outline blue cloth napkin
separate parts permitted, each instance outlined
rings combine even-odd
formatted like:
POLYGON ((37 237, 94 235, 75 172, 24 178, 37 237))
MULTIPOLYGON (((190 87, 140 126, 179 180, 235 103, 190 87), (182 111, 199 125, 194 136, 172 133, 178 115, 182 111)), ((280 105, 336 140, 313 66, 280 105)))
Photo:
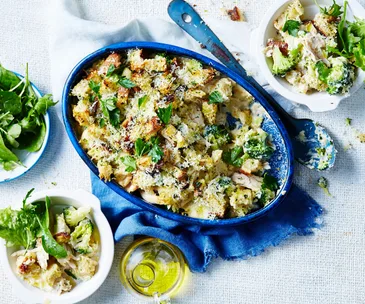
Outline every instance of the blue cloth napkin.
POLYGON ((101 200, 102 210, 108 219, 114 232, 115 241, 119 241, 124 237, 130 235, 146 235, 164 240, 177 246, 183 252, 192 272, 204 272, 213 258, 220 257, 226 260, 243 259, 261 254, 267 247, 275 246, 292 235, 306 235, 311 234, 313 228, 319 228, 320 224, 316 218, 322 213, 322 207, 304 191, 293 185, 284 202, 264 216, 252 222, 240 226, 224 228, 205 228, 193 225, 188 225, 167 219, 144 210, 121 197, 103 183, 98 177, 91 173, 93 193, 101 200))

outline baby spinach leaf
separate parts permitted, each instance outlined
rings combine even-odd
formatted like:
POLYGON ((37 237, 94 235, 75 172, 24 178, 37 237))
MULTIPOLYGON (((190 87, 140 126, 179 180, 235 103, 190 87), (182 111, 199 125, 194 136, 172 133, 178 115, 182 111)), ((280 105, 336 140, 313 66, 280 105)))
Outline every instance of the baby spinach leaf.
POLYGON ((44 115, 48 109, 49 108, 57 104, 57 102, 54 102, 52 98, 52 94, 47 94, 45 95, 39 99, 38 100, 34 106, 35 111, 40 115, 44 115))
POLYGON ((121 158, 122 163, 126 166, 126 172, 131 172, 135 171, 137 167, 136 162, 136 160, 131 156, 125 156, 121 158))
POLYGON ((22 112, 22 104, 21 99, 15 92, 1 91, 0 92, 0 111, 4 112, 8 112, 13 115, 16 115, 22 112))
MULTIPOLYGON (((10 90, 18 85, 21 81, 17 75, 10 71, 6 69, 2 66, 0 64, 0 88, 7 91, 10 90)), ((18 87, 16 91, 19 92, 21 92, 23 85, 22 85, 18 87)))
POLYGON ((0 134, 0 161, 5 162, 18 162, 19 160, 17 156, 9 149, 6 147, 3 139, 1 133, 0 134))
POLYGON ((300 25, 300 22, 295 20, 287 20, 284 25, 282 29, 283 32, 287 32, 286 31, 292 36, 297 37, 300 25))
POLYGON ((166 125, 169 123, 172 113, 172 104, 169 104, 168 107, 163 108, 159 108, 157 111, 157 114, 161 121, 166 125))
POLYGON ((45 121, 42 121, 40 126, 39 126, 32 132, 22 133, 20 136, 18 140, 20 145, 19 144, 19 149, 27 150, 27 151, 31 152, 35 152, 40 150, 43 144, 46 133, 46 126, 44 122, 45 121))
POLYGON ((220 92, 216 91, 214 91, 210 93, 209 98, 208 104, 212 104, 223 103, 224 101, 223 97, 220 92))
POLYGON ((125 77, 121 77, 118 83, 122 86, 128 89, 135 87, 137 85, 134 82, 129 79, 125 77))

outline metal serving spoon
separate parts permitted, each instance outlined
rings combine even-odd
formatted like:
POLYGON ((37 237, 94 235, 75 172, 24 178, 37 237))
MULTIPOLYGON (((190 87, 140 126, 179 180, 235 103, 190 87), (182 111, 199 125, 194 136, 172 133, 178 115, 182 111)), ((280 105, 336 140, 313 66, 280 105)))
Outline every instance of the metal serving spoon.
POLYGON ((183 0, 173 0, 169 5, 168 12, 173 21, 197 41, 205 46, 208 51, 209 51, 226 66, 238 74, 252 85, 257 91, 261 93, 270 104, 276 111, 287 130, 291 139, 294 151, 294 155, 297 161, 311 169, 324 170, 332 167, 335 163, 336 151, 333 141, 327 131, 317 123, 309 119, 297 119, 288 114, 274 99, 271 95, 260 86, 253 77, 249 76, 245 70, 204 21, 191 5, 183 0))

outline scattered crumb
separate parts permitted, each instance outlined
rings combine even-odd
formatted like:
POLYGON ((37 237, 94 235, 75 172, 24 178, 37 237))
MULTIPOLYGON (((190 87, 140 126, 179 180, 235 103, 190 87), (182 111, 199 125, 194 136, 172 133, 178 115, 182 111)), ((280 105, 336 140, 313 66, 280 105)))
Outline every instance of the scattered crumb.
POLYGON ((193 7, 197 7, 197 4, 193 4, 193 7))
POLYGON ((244 21, 244 18, 241 12, 237 7, 238 6, 234 6, 234 8, 230 10, 227 10, 227 13, 232 21, 242 21, 240 22, 244 21))
POLYGON ((236 58, 237 61, 240 62, 240 58, 236 58))
POLYGON ((346 124, 346 126, 350 126, 352 122, 352 119, 350 118, 346 118, 345 122, 346 124))
POLYGON ((353 145, 350 143, 348 143, 348 144, 344 146, 344 150, 345 152, 351 149, 353 149, 353 145))
POLYGON ((357 136, 357 137, 360 141, 361 143, 365 143, 365 133, 359 133, 357 136))
POLYGON ((54 186, 57 186, 57 183, 56 182, 52 182, 50 183, 54 186))
POLYGON ((200 46, 202 49, 206 49, 206 46, 204 44, 200 44, 200 46))

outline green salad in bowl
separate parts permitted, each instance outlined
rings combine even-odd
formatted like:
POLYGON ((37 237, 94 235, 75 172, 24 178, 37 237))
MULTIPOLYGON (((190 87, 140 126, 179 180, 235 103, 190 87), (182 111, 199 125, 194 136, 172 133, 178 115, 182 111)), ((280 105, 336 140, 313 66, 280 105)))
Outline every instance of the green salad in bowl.
POLYGON ((293 0, 287 4, 286 8, 276 19, 273 24, 277 31, 277 35, 269 38, 264 52, 268 60, 272 74, 283 79, 299 93, 308 94, 315 92, 325 92, 331 95, 344 95, 348 94, 358 76, 359 70, 365 71, 365 20, 355 17, 348 18, 353 14, 349 10, 347 0, 341 5, 335 1, 330 5, 320 5, 316 2, 317 13, 309 19, 305 8, 299 0, 293 0))
POLYGON ((26 67, 25 78, 7 69, 0 65, 0 182, 11 180, 22 175, 26 172, 36 163, 43 153, 49 134, 49 118, 47 112, 48 108, 55 105, 51 94, 42 96, 36 87, 30 82, 28 74, 28 64, 26 67))

